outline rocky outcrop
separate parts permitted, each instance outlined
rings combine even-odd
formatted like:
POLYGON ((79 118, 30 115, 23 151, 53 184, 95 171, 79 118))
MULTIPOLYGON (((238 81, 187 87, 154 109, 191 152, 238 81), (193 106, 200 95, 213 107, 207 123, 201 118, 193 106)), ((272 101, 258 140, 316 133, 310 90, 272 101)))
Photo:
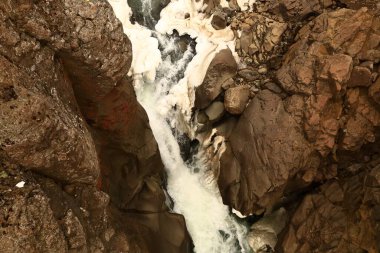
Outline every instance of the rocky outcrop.
POLYGON ((277 74, 278 79, 285 90, 292 94, 302 94, 306 108, 304 112, 305 121, 303 127, 309 141, 313 143, 322 156, 326 156, 336 149, 351 150, 358 150, 363 144, 374 141, 374 128, 379 126, 379 111, 369 97, 367 87, 372 86, 372 72, 375 76, 378 70, 366 67, 366 61, 373 62, 379 50, 379 19, 370 15, 365 8, 357 11, 342 9, 336 12, 323 14, 318 17, 311 23, 300 31, 299 39, 286 56, 284 64, 277 74), (338 132, 343 131, 342 138, 338 138, 338 132), (349 20, 356 20, 356 22, 349 22, 349 20), (321 29, 325 32, 320 33, 321 29))
POLYGON ((293 215, 283 241, 280 247, 283 253, 288 253, 298 252, 303 253, 316 251, 321 252, 379 252, 380 248, 379 240, 380 232, 379 222, 380 194, 380 161, 376 159, 370 163, 363 166, 365 167, 359 174, 342 176, 329 182, 318 188, 315 192, 305 196, 302 202, 293 215))
POLYGON ((0 234, 0 241, 7 242, 5 252, 45 251, 68 252, 174 252, 188 252, 191 245, 183 217, 169 213, 165 203, 165 196, 161 186, 163 168, 157 146, 148 123, 147 115, 137 101, 130 81, 126 76, 131 63, 131 44, 123 32, 122 27, 106 1, 69 1, 16 1, 0 3, 0 111, 0 146, 2 182, 1 195, 5 196, 6 202, 0 201, 0 219, 5 228, 0 234), (22 217, 22 222, 7 217, 7 212, 11 212, 14 217, 22 217), (25 181, 25 187, 18 189, 14 186, 21 180, 25 181))
POLYGON ((227 148, 221 159, 220 175, 218 181, 220 191, 225 202, 246 215, 254 212, 259 214, 274 205, 284 194, 286 188, 291 186, 296 174, 304 174, 308 169, 317 168, 319 160, 311 145, 306 141, 296 122, 289 113, 285 110, 283 102, 279 96, 269 91, 265 90, 256 95, 242 115, 227 142, 227 148))
MULTIPOLYGON (((275 206, 282 204, 287 195, 301 191, 313 182, 321 182, 336 177, 339 168, 348 164, 343 162, 347 157, 347 152, 357 152, 362 150, 365 144, 377 142, 380 110, 377 103, 379 44, 379 18, 366 8, 358 10, 341 9, 331 12, 325 12, 304 26, 299 32, 294 43, 284 57, 282 67, 277 71, 276 82, 280 85, 270 82, 258 88, 264 90, 257 93, 244 111, 226 143, 226 151, 222 154, 218 184, 225 203, 245 214, 268 212, 275 206)), ((240 75, 246 80, 256 80, 260 73, 252 68, 240 75)))

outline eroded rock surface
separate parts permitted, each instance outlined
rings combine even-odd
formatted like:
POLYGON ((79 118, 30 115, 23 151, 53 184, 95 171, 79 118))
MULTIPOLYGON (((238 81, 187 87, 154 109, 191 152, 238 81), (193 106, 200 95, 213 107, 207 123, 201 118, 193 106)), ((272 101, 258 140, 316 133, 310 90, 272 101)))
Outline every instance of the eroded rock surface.
POLYGON ((380 202, 379 159, 372 165, 368 164, 366 170, 356 175, 351 175, 335 179, 319 187, 317 191, 306 196, 291 218, 290 224, 281 247, 284 253, 297 252, 303 253, 316 251, 321 252, 378 252, 380 248, 379 240, 380 232, 379 220, 380 202))
MULTIPOLYGON (((253 93, 252 100, 244 111, 232 133, 226 141, 227 148, 221 157, 219 185, 225 203, 246 214, 254 213, 271 212, 272 208, 286 201, 288 194, 300 192, 314 182, 323 182, 336 177, 339 169, 350 163, 345 162, 350 152, 374 152, 364 148, 367 144, 378 142, 379 113, 378 100, 379 47, 380 43, 379 31, 380 27, 379 18, 370 10, 363 8, 358 10, 342 9, 322 13, 300 29, 295 42, 286 53, 273 81, 257 87, 258 91, 253 93)), ((257 68, 251 67, 237 72, 247 83, 260 79, 260 75, 270 76, 273 66, 268 71, 253 61, 257 68)), ((241 57, 252 57, 248 46, 241 57)), ((319 8, 326 8, 317 0, 319 8)), ((287 21, 291 28, 295 26, 289 23, 296 21, 287 21)), ((244 24, 239 25, 244 28, 244 24)))
POLYGON ((105 1, 13 1, 0 3, 0 107, 1 113, 0 146, 2 182, 0 208, 1 221, 5 227, 0 236, 0 241, 7 241, 5 252, 166 252, 188 252, 192 246, 182 216, 169 213, 164 203, 165 197, 161 187, 163 167, 155 140, 148 123, 147 115, 137 101, 130 81, 126 76, 132 60, 131 44, 125 35, 109 4, 105 1), (21 223, 6 217, 10 210, 20 217, 25 217, 21 223), (15 186, 19 180, 25 181, 25 187, 19 189, 15 186))

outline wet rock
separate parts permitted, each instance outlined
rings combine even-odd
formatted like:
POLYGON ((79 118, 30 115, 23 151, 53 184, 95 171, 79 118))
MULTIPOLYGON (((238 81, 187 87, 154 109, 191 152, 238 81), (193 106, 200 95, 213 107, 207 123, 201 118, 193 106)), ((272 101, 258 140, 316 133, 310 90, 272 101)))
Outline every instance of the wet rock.
POLYGON ((249 90, 249 86, 243 85, 245 86, 239 86, 232 88, 229 89, 225 92, 224 103, 225 110, 232 114, 241 114, 244 110, 246 106, 249 99, 250 92, 249 90))
POLYGON ((285 227, 287 220, 287 214, 285 208, 280 208, 280 209, 270 214, 265 216, 251 226, 250 230, 247 237, 248 242, 251 248, 255 252, 269 252, 263 249, 269 249, 274 252, 278 239, 277 237, 280 233, 285 227))
POLYGON ((208 68, 206 76, 202 84, 196 88, 195 99, 195 107, 198 109, 203 109, 207 107, 222 91, 222 86, 224 82, 236 75, 237 65, 235 60, 230 50, 228 49, 224 49, 217 53, 208 68))
POLYGON ((297 173, 302 174, 311 168, 317 168, 319 164, 319 159, 314 152, 311 145, 306 141, 295 120, 285 110, 281 98, 267 90, 258 93, 253 99, 245 110, 228 140, 226 150, 221 157, 220 174, 218 183, 224 202, 230 205, 244 214, 259 213, 266 209, 270 209, 282 196, 286 187, 292 180, 297 173))
POLYGON ((210 106, 206 108, 205 112, 208 117, 208 118, 211 122, 215 122, 216 121, 222 117, 224 113, 224 105, 223 103, 219 101, 214 101, 210 106))

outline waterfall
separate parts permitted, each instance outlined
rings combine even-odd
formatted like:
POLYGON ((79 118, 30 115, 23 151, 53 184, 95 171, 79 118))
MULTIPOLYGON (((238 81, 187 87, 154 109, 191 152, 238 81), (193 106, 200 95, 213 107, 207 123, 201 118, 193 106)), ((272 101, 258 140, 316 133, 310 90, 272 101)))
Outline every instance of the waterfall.
MULTIPOLYGON (((195 128, 191 122, 191 110, 196 86, 200 85, 205 75, 209 64, 218 50, 228 47, 233 48, 233 35, 230 30, 220 31, 212 30, 208 24, 210 20, 198 15, 197 8, 202 8, 199 2, 187 0, 173 0, 163 11, 154 32, 139 24, 131 24, 129 20, 131 11, 127 4, 127 0, 109 0, 117 16, 123 24, 124 30, 131 40, 133 48, 133 60, 130 74, 134 77, 135 90, 139 101, 147 112, 153 133, 157 141, 162 159, 166 169, 167 177, 167 191, 174 202, 173 211, 184 216, 188 230, 193 240, 195 253, 225 253, 250 252, 246 239, 247 228, 237 222, 223 203, 218 189, 215 180, 207 180, 208 175, 201 152, 193 155, 191 164, 182 159, 177 133, 185 133, 193 137, 195 128), (175 28, 180 35, 187 34, 196 39, 197 44, 195 50, 189 45, 185 51, 179 49, 177 45, 178 38, 169 36, 175 28), (185 12, 191 16, 185 20, 185 12)), ((144 8, 149 7, 148 3, 143 3, 144 8)))

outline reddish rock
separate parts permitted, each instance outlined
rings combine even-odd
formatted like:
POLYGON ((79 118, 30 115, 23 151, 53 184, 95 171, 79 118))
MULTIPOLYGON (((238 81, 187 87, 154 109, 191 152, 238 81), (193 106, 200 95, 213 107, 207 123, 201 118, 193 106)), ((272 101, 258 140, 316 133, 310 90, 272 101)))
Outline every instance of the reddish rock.
POLYGON ((349 81, 347 82, 347 86, 351 88, 354 87, 368 87, 371 85, 372 81, 372 75, 371 71, 367 68, 365 67, 357 66, 353 68, 349 81))

